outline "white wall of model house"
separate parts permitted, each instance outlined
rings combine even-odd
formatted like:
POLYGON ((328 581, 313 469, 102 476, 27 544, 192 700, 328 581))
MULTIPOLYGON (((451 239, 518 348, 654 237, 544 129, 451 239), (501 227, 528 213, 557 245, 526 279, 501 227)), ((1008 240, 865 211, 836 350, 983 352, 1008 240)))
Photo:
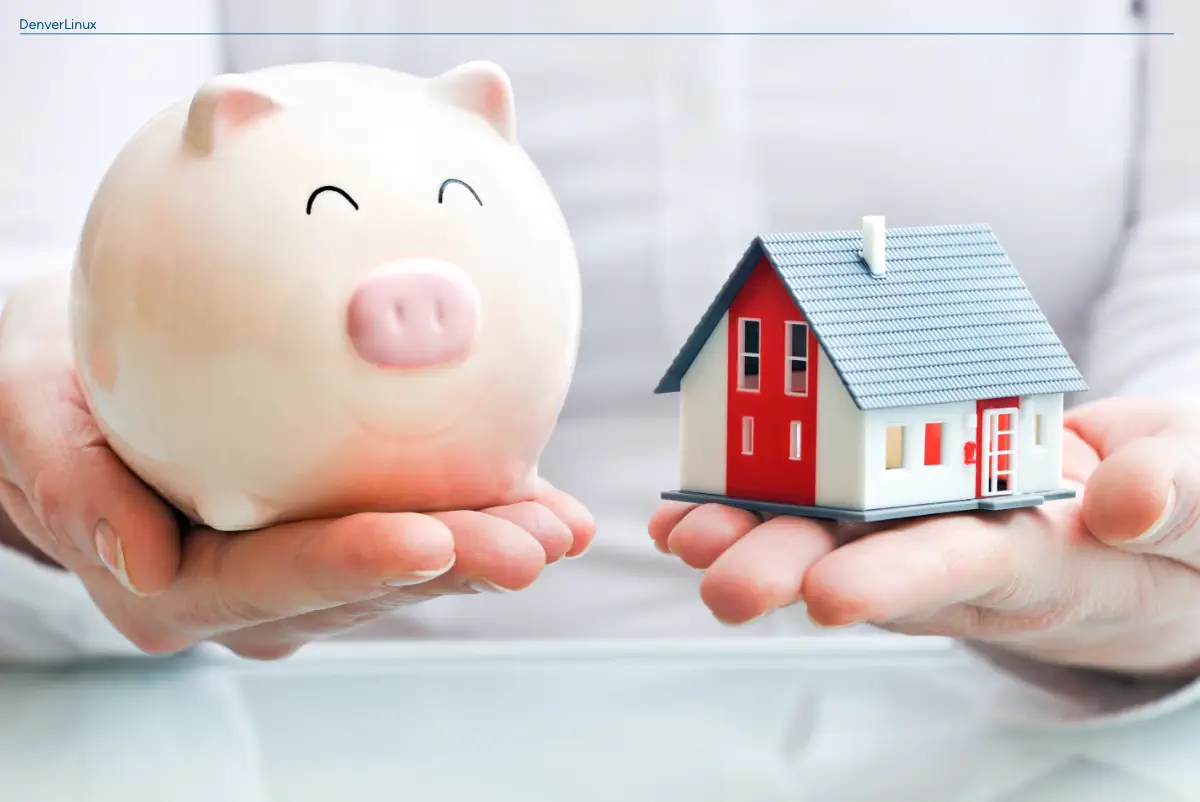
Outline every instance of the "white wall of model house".
MULTIPOLYGON (((977 404, 972 401, 943 405, 926 405, 893 409, 872 410, 865 413, 866 469, 865 510, 972 498, 976 496, 977 465, 964 462, 964 444, 977 438, 977 404), (936 465, 925 465, 926 425, 930 423, 941 423, 941 462, 936 465), (887 466, 887 429, 894 426, 902 427, 902 466, 890 470, 887 466)), ((1042 492, 1061 488, 1063 399, 1061 394, 1022 397, 1016 421, 1015 493, 1042 492)), ((981 456, 977 445, 977 459, 981 456)))
POLYGON ((975 401, 871 410, 863 413, 866 449, 865 509, 894 507, 976 497, 976 466, 964 464, 964 443, 975 438, 975 401), (941 424, 941 464, 925 465, 926 424, 941 424), (901 467, 888 469, 887 452, 888 430, 892 427, 900 427, 902 436, 901 467))
POLYGON ((1062 488, 1062 476, 1064 400, 1062 393, 1022 397, 1020 404, 1018 438, 1019 448, 1018 474, 1016 480, 1016 493, 1042 492, 1062 488))
POLYGON ((714 329, 680 383, 680 470, 681 488, 689 491, 722 495, 726 494, 728 387, 729 335, 728 312, 714 329))
MULTIPOLYGON (((689 491, 724 495, 727 491, 727 449, 729 316, 727 312, 720 320, 681 382, 680 435, 680 487, 689 491)), ((816 504, 826 506, 861 507, 864 499, 865 444, 862 412, 857 408, 823 350, 819 349, 816 358, 818 374, 818 405, 816 489, 816 504)))
MULTIPOLYGON (((816 353, 818 384, 815 505, 851 509, 873 509, 973 498, 976 493, 976 465, 964 463, 964 444, 976 440, 977 422, 975 401, 863 411, 857 407, 823 349, 816 353), (927 423, 941 423, 941 464, 925 465, 925 440, 927 423), (893 426, 902 427, 902 458, 900 468, 887 468, 887 430, 893 426)), ((722 317, 681 382, 680 437, 680 485, 684 490, 724 495, 727 489, 727 447, 729 314, 722 317)), ((1016 493, 1050 491, 1061 487, 1063 399, 1061 394, 1023 397, 1017 422, 1016 493)))
POLYGON ((817 358, 817 428, 815 505, 862 510, 866 502, 866 480, 867 452, 863 412, 857 407, 824 350, 820 347, 817 358))

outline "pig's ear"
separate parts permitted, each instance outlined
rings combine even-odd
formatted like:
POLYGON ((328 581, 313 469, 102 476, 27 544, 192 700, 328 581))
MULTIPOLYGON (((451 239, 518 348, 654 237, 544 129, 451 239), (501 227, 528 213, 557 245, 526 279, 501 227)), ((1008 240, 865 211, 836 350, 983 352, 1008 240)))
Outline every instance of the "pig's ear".
POLYGON ((430 80, 428 86, 429 93, 438 99, 476 114, 490 124, 502 137, 511 142, 516 142, 514 95, 510 81, 506 73, 498 65, 484 61, 474 61, 456 67, 430 80))
POLYGON ((193 97, 189 110, 184 135, 186 140, 203 153, 212 153, 222 136, 277 110, 280 104, 260 90, 253 88, 242 75, 218 75, 204 84, 193 97))

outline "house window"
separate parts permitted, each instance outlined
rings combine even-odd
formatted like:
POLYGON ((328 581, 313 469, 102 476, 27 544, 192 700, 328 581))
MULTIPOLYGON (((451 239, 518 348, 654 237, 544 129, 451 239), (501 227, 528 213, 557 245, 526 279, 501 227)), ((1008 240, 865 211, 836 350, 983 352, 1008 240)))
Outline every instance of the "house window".
POLYGON ((741 453, 744 455, 753 455, 754 426, 754 421, 753 417, 747 416, 742 419, 742 446, 741 453))
POLYGON ((904 426, 895 425, 887 427, 886 436, 886 461, 885 466, 887 470, 903 469, 904 426))
POLYGON ((802 451, 802 426, 800 421, 792 421, 790 427, 790 459, 797 461, 801 459, 802 451))
POLYGON ((807 396, 808 384, 808 324, 797 322, 786 323, 787 351, 785 386, 787 395, 807 396))
POLYGON ((1044 415, 1040 414, 1036 414, 1034 417, 1034 442, 1035 446, 1042 446, 1044 443, 1044 415))
POLYGON ((943 422, 927 422, 925 426, 924 457, 924 465, 929 466, 935 466, 943 464, 943 422))
POLYGON ((990 422, 985 416, 985 455, 990 459, 990 465, 985 466, 988 471, 989 479, 987 490, 991 492, 1006 492, 1011 490, 1013 482, 1016 415, 1011 412, 996 412, 990 422))
POLYGON ((760 386, 760 320, 743 318, 739 322, 739 371, 738 390, 758 392, 760 386))

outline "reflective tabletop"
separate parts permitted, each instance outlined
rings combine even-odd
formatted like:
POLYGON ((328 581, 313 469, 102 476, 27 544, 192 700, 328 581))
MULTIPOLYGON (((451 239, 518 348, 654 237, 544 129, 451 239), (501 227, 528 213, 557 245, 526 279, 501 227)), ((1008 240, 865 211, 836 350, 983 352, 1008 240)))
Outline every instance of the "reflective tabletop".
POLYGON ((291 802, 359 800, 613 800, 923 802, 1150 802, 1200 799, 1200 710, 1187 708, 1166 716, 1119 725, 1048 730, 1005 724, 971 702, 977 667, 947 642, 873 635, 738 641, 595 641, 369 644, 318 644, 285 661, 255 664, 215 652, 56 669, 6 669, 0 672, 0 801, 49 802, 108 800, 291 802))

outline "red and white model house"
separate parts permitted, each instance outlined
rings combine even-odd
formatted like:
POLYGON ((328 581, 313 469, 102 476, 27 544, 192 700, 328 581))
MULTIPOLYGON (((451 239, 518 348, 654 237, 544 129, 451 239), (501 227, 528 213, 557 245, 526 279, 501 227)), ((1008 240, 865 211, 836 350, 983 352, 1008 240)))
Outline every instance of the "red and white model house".
POLYGON ((1024 507, 1075 494, 1061 487, 1063 394, 1087 389, 1083 379, 990 228, 985 225, 885 229, 882 217, 867 217, 861 230, 775 235, 756 238, 659 383, 656 393, 681 393, 681 488, 662 497, 813 517, 869 521, 954 511, 1024 507))

